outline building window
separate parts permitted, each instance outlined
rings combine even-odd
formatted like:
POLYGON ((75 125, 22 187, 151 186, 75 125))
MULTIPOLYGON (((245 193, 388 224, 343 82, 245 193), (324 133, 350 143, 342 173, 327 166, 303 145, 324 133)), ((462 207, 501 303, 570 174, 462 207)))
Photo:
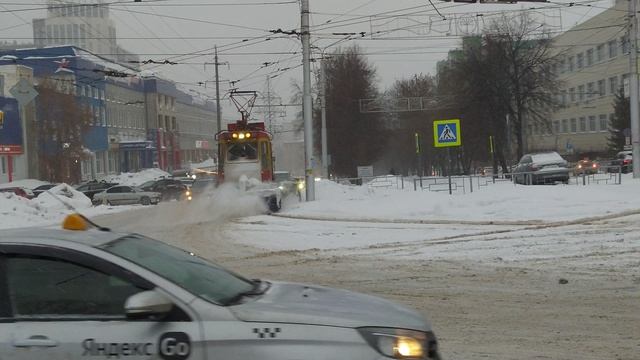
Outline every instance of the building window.
POLYGON ((580 117, 579 120, 579 128, 580 132, 586 132, 586 118, 584 117, 580 117))
POLYGON ((619 89, 618 80, 617 76, 615 76, 609 78, 609 86, 610 94, 614 95, 618 93, 619 89))
POLYGON ((600 97, 605 96, 606 91, 605 80, 603 79, 598 81, 598 93, 600 97))
POLYGON ((575 88, 573 87, 569 89, 569 94, 570 100, 571 102, 575 102, 576 100, 575 88))
POLYGON ((569 72, 573 72, 574 70, 574 56, 570 56, 568 59, 568 68, 569 72))
MULTIPOLYGON (((603 132, 609 131, 608 130, 608 123, 606 114, 603 114, 599 116, 600 127, 600 131, 603 132)), ((615 115, 614 114, 610 114, 609 117, 610 121, 613 121, 615 115)))
POLYGON ((561 93, 561 105, 566 106, 567 104, 567 92, 566 90, 562 90, 561 93))
POLYGON ((613 40, 608 42, 609 56, 609 58, 613 58, 617 56, 617 53, 618 49, 616 40, 613 40))
POLYGON ((622 54, 626 54, 629 53, 630 44, 628 35, 627 35, 620 37, 620 42, 621 52, 622 54))
POLYGON ((604 61, 604 44, 601 44, 597 46, 596 51, 596 62, 600 62, 604 61))
POLYGON ((577 131, 577 122, 576 118, 571 118, 570 121, 570 132, 572 133, 576 133, 577 131))
POLYGON ((568 125, 568 121, 567 119, 563 119, 562 122, 562 133, 567 133, 569 132, 568 125))
POLYGON ((158 115, 158 123, 157 127, 159 128, 163 128, 163 117, 162 115, 158 115))
POLYGON ((582 53, 578 53, 576 57, 576 65, 577 69, 582 69, 584 66, 584 54, 582 53))
POLYGON ((579 87, 578 85, 578 95, 579 101, 583 101, 585 98, 585 87, 584 85, 580 85, 579 87))
POLYGON ((97 152, 96 155, 96 173, 103 173, 103 152, 97 152))
POLYGON ((553 123, 553 133, 555 134, 559 134, 560 132, 560 121, 558 120, 554 120, 553 123))
POLYGON ((5 156, 0 156, 0 158, 2 174, 6 174, 6 167, 5 160, 5 156))
POLYGON ((589 82, 587 85, 587 98, 592 98, 595 94, 595 85, 593 82, 589 82))
POLYGON ((596 130, 596 116, 594 115, 590 116, 589 117, 589 131, 595 132, 596 130))
POLYGON ((586 66, 591 66, 593 65, 594 55, 594 50, 592 49, 588 49, 586 52, 586 66))
POLYGON ((559 63, 560 73, 565 73, 567 69, 566 68, 566 61, 563 57, 563 59, 561 59, 559 63))

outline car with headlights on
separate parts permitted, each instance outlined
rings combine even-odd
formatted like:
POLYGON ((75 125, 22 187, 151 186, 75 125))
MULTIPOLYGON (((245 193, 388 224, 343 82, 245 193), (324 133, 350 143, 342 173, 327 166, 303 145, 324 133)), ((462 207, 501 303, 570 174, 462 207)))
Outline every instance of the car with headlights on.
POLYGON ((141 189, 134 187, 121 185, 117 185, 109 188, 101 192, 94 195, 92 201, 94 205, 102 204, 111 205, 141 204, 143 205, 158 204, 162 196, 162 194, 158 192, 145 191, 141 189))
POLYGON ((573 171, 575 175, 590 175, 598 173, 600 167, 598 162, 593 160, 587 159, 583 159, 578 161, 573 171))
POLYGON ((33 229, 7 230, 0 233, 0 358, 16 360, 37 359, 57 360, 96 359, 125 359, 202 360, 211 359, 242 360, 250 359, 273 360, 290 359, 325 360, 440 359, 436 339, 431 326, 419 313, 384 299, 348 291, 313 285, 246 278, 199 257, 195 254, 137 234, 113 232, 105 228, 95 227, 81 215, 73 214, 65 219, 63 229, 33 229))

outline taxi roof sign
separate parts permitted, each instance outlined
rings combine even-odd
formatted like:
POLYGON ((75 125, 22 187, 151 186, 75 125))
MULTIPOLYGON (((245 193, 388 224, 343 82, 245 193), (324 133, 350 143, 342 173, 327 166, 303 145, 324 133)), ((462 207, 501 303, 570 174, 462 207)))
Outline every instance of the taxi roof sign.
POLYGON ((67 216, 64 220, 62 225, 63 229, 68 230, 80 231, 84 231, 88 229, 89 225, 85 218, 81 214, 74 213, 67 216))
POLYGON ((450 119, 448 120, 438 120, 434 121, 433 129, 434 139, 434 147, 446 147, 461 146, 462 142, 461 137, 460 119, 450 119))

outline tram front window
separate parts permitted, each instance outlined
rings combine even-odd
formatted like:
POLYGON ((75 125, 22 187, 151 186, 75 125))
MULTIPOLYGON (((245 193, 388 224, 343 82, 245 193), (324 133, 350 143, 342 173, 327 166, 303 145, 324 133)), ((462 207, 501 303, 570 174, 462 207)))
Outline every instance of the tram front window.
POLYGON ((233 144, 229 146, 227 154, 227 158, 229 161, 238 160, 257 160, 257 146, 256 142, 246 142, 244 143, 233 144))

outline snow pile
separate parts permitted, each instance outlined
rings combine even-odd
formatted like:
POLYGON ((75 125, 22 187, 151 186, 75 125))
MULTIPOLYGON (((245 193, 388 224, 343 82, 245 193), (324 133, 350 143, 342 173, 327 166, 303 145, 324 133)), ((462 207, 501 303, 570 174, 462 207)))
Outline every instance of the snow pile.
POLYGON ((69 209, 76 209, 79 211, 88 208, 92 206, 91 200, 85 195, 66 184, 60 184, 42 193, 36 198, 31 200, 42 207, 47 209, 63 207, 69 209))
POLYGON ((130 186, 138 186, 148 181, 161 179, 164 178, 170 178, 172 175, 158 168, 153 168, 149 169, 145 169, 139 172, 133 173, 124 173, 117 175, 109 175, 100 180, 108 182, 118 183, 118 184, 130 186))
POLYGON ((128 206, 110 207, 104 206, 92 207, 90 199, 82 193, 77 191, 67 184, 60 184, 46 192, 41 193, 38 197, 30 200, 16 195, 12 193, 0 193, 0 229, 4 229, 39 226, 46 226, 61 223, 66 216, 71 213, 79 212, 89 217, 102 214, 124 211, 133 208, 133 206, 128 206))
POLYGON ((622 185, 587 185, 527 186, 517 185, 507 182, 491 184, 481 188, 474 188, 474 192, 464 194, 460 191, 451 196, 446 192, 413 191, 413 187, 403 190, 399 189, 373 188, 365 186, 344 185, 324 180, 316 183, 316 201, 294 204, 283 211, 283 215, 326 219, 331 220, 360 220, 410 222, 534 222, 563 221, 640 210, 640 183, 629 177, 624 177, 622 185))

